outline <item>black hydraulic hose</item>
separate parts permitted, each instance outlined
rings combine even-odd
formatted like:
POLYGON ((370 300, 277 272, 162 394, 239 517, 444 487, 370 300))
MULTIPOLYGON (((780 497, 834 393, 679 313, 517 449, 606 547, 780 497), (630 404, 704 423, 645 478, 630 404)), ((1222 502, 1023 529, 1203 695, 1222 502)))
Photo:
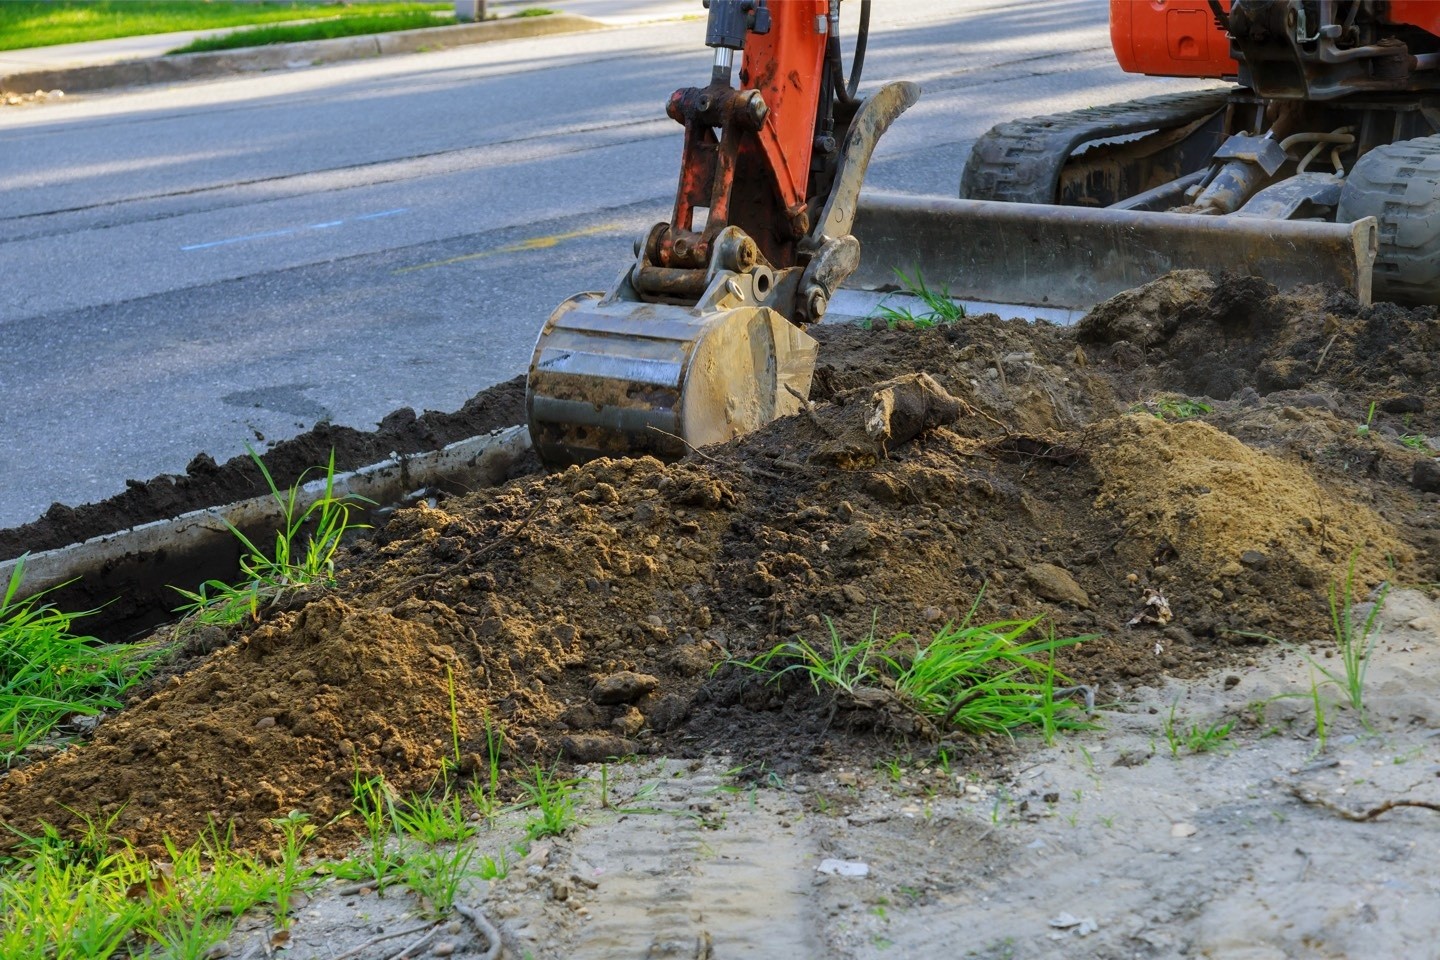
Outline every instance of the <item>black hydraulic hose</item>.
POLYGON ((861 9, 855 49, 847 89, 848 96, 853 100, 857 94, 862 74, 868 38, 871 8, 871 0, 861 0, 861 9))
POLYGON ((838 32, 832 31, 826 45, 826 52, 828 64, 835 79, 835 97, 841 103, 850 107, 858 106, 857 94, 861 78, 869 28, 871 0, 861 0, 860 22, 856 40, 856 47, 848 83, 845 78, 838 32))

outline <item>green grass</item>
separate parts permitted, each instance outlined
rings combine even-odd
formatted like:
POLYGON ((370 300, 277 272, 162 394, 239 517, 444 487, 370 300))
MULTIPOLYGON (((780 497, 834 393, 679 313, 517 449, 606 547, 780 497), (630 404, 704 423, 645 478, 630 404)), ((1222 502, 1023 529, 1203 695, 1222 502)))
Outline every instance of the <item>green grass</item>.
MULTIPOLYGON (((1345 702, 1365 721, 1364 695, 1367 673, 1378 637, 1376 629, 1380 612, 1390 589, 1388 581, 1380 586, 1365 618, 1361 622, 1356 620, 1357 591, 1356 570, 1358 552, 1350 556, 1344 580, 1331 583, 1328 592, 1331 633, 1340 662, 1339 669, 1332 669, 1297 645, 1266 634, 1244 633, 1237 634, 1277 643, 1300 653, 1311 667, 1325 678, 1321 686, 1334 685, 1343 691, 1345 702)), ((1312 689, 1312 697, 1317 705, 1317 725, 1323 724, 1323 718, 1319 717, 1319 694, 1312 689)))
POLYGON ((780 677, 795 670, 805 675, 815 689, 851 693, 862 687, 891 688, 904 706, 946 728, 972 733, 1010 733, 1027 728, 1038 729, 1049 741, 1061 730, 1087 729, 1090 725, 1066 702, 1057 698, 1057 686, 1070 681, 1052 665, 1055 651, 1091 638, 1085 637, 1061 638, 1039 632, 1040 618, 971 625, 979 601, 979 597, 961 624, 946 624, 925 643, 906 632, 881 640, 873 627, 861 640, 847 644, 831 624, 828 651, 798 637, 738 665, 780 677))
POLYGON ((927 329, 957 322, 965 317, 965 308, 951 300, 949 287, 944 285, 938 293, 930 289, 918 270, 913 278, 897 268, 895 272, 900 280, 905 292, 920 299, 926 306, 925 312, 917 313, 907 308, 896 308, 882 305, 878 307, 873 319, 879 319, 888 329, 895 329, 902 324, 915 329, 927 329))
POLYGON ((1356 430, 1356 435, 1360 437, 1365 437, 1370 434, 1375 415, 1377 403, 1373 401, 1369 405, 1366 419, 1363 424, 1357 425, 1356 430))
POLYGON ((454 20, 434 16, 426 6, 381 13, 365 8, 351 7, 345 15, 309 23, 277 24, 253 27, 217 36, 197 38, 187 45, 167 52, 171 54, 192 53, 260 46, 272 44, 318 40, 442 26, 454 20))
MULTIPOLYGON (((142 3, 132 0, 5 0, 0 3, 0 51, 179 31, 215 29, 298 19, 352 17, 357 15, 357 7, 336 2, 222 2, 215 0, 151 0, 142 3)), ((432 2, 428 3, 369 3, 363 7, 365 14, 388 14, 404 10, 454 10, 451 3, 432 2)))
POLYGON ((562 836, 579 821, 576 791, 579 781, 558 777, 554 769, 547 770, 536 762, 527 777, 518 781, 524 796, 523 807, 533 807, 535 813, 525 824, 527 838, 533 841, 548 836, 562 836))
POLYGON ((805 675, 817 692, 828 688, 852 693, 858 687, 878 684, 883 665, 882 642, 876 637, 874 619, 869 633, 857 643, 848 643, 843 640, 831 620, 825 617, 829 635, 828 648, 815 646, 801 636, 782 643, 751 661, 739 664, 748 668, 773 673, 776 679, 788 673, 797 671, 805 675), (771 666, 777 661, 789 661, 777 670, 771 666))
POLYGON ((1399 442, 1404 446, 1412 450, 1423 453, 1433 452, 1428 436, 1421 434, 1404 434, 1399 437, 1399 442))
POLYGON ((1187 748, 1192 753, 1203 753, 1217 750, 1227 743, 1234 726, 1234 721, 1217 722, 1202 727, 1192 724, 1186 729, 1181 727, 1176 718, 1177 704, 1173 704, 1163 725, 1163 731, 1173 757, 1179 757, 1181 748, 1187 748))
POLYGON ((163 870, 133 847, 108 835, 113 821, 100 824, 81 818, 86 825, 78 838, 65 838, 53 827, 23 841, 24 859, 11 863, 0 876, 0 957, 99 959, 113 956, 162 956, 176 960, 199 960, 228 937, 239 914, 275 899, 281 867, 268 868, 255 859, 232 849, 230 833, 213 829, 185 850, 166 842, 168 867, 163 870))
POLYGON ((276 532, 273 550, 265 552, 233 524, 224 521, 243 549, 239 564, 242 579, 237 585, 211 579, 194 591, 172 587, 188 601, 175 611, 192 624, 231 625, 258 614, 261 603, 274 603, 291 590, 317 583, 334 582, 334 557, 345 535, 368 527, 351 521, 351 513, 368 499, 354 495, 335 496, 335 471, 333 450, 325 471, 323 493, 308 506, 300 507, 300 495, 310 471, 306 471, 288 491, 282 492, 259 456, 251 449, 250 456, 260 471, 282 515, 283 524, 276 532))
MULTIPOLYGON (((268 909, 275 929, 283 931, 294 922, 298 895, 320 883, 321 863, 304 856, 319 829, 304 812, 296 811, 268 822, 276 831, 277 852, 270 864, 234 848, 234 828, 211 825, 187 848, 164 839, 165 854, 155 859, 110 834, 120 813, 100 822, 81 815, 79 826, 64 832, 46 823, 35 837, 19 833, 18 850, 0 865, 0 957, 42 960, 113 960, 118 957, 199 960, 213 956, 212 948, 229 938, 240 916, 254 909, 268 909)), ((483 856, 473 843, 430 843, 439 837, 411 837, 402 830, 399 809, 417 809, 428 797, 397 802, 381 777, 364 777, 357 771, 353 783, 355 812, 364 818, 368 837, 362 851, 344 861, 327 865, 334 877, 374 881, 377 888, 401 882, 422 901, 421 914, 438 920, 450 915, 468 879, 502 879, 509 871, 508 852, 483 856)), ((570 801, 570 822, 574 822, 573 783, 540 774, 536 781, 570 801)))
POLYGON ((1213 406, 1203 401, 1176 395, 1161 395, 1146 403, 1136 405, 1130 412, 1147 412, 1162 420, 1180 421, 1199 417, 1213 412, 1213 406))
POLYGON ((64 612, 43 601, 44 592, 28 597, 20 596, 26 563, 20 558, 0 599, 0 760, 7 768, 27 746, 52 735, 60 724, 75 715, 91 715, 121 706, 121 696, 150 670, 161 655, 159 649, 120 644, 105 644, 74 631, 74 622, 88 614, 64 612))

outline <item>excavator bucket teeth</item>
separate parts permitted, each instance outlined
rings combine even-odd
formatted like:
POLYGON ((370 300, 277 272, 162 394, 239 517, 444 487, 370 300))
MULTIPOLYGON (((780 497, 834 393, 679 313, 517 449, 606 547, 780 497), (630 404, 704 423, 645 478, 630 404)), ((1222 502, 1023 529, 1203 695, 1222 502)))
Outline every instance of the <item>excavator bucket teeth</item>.
POLYGON ((527 415, 534 448, 547 466, 563 466, 601 457, 652 455, 669 460, 685 455, 688 448, 726 441, 797 410, 808 393, 816 359, 816 341, 772 309, 753 305, 705 311, 685 306, 637 302, 623 299, 601 300, 595 293, 569 299, 549 318, 537 342, 527 381, 527 415))
POLYGON ((1178 268, 1257 275, 1283 289, 1320 282, 1345 288, 1363 303, 1370 303, 1372 272, 1377 246, 1375 218, 1343 223, 1182 214, 870 193, 861 200, 855 231, 865 253, 850 285, 880 290, 896 283, 895 269, 921 274, 934 287, 945 283, 954 298, 992 303, 1085 310, 1120 291, 1135 287, 1178 268))

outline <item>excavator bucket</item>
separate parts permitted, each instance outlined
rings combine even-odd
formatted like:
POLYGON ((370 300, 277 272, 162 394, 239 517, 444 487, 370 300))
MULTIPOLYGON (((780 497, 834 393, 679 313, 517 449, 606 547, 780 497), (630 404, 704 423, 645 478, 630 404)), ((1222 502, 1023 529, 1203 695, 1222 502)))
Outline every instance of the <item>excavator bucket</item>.
POLYGON ((753 304, 745 294, 750 278, 723 278, 696 307, 584 295, 568 300, 552 314, 537 342, 527 387, 527 410, 533 443, 542 461, 552 466, 581 463, 597 457, 651 455, 670 460, 684 455, 689 447, 726 441, 798 410, 808 392, 816 358, 816 342, 773 309, 753 304))
POLYGON ((1377 226, 1373 216, 1349 223, 1215 216, 869 193, 862 197, 854 229, 865 254, 848 284, 867 290, 894 288, 897 268, 914 277, 917 272, 932 286, 946 285, 954 299, 1008 305, 1085 310, 1119 292, 1147 282, 1178 268, 1257 275, 1284 289, 1307 284, 1327 283, 1346 289, 1362 303, 1370 303, 1372 271, 1377 249, 1377 226))

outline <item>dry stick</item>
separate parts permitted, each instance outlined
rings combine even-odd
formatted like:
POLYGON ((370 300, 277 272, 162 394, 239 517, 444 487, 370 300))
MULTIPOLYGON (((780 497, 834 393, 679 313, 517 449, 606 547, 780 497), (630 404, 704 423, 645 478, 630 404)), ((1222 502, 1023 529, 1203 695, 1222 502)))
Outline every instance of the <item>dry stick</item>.
POLYGON ((696 447, 683 437, 664 430, 653 425, 647 425, 647 429, 678 441, 688 448, 691 452, 704 459, 719 466, 737 469, 744 473, 779 481, 790 481, 789 477, 748 464, 723 461, 704 452, 696 447))
POLYGON ((1332 336, 1323 349, 1317 361, 1314 371, 1318 374, 1327 356, 1329 351, 1338 338, 1339 334, 1338 332, 1332 336))
POLYGON ((1289 792, 1304 803, 1320 806, 1352 821, 1359 822, 1370 821, 1391 810, 1401 807, 1415 807, 1440 812, 1440 803, 1427 801, 1404 799, 1388 800, 1374 807, 1364 811, 1351 810, 1319 796, 1308 794, 1298 785, 1292 785, 1289 792))
POLYGON ((403 960, 412 954, 412 951, 416 951, 427 944, 440 931, 441 927, 437 924, 419 938, 398 952, 390 956, 387 960, 403 960))
POLYGON ((339 955, 332 958, 332 960, 345 960, 357 956, 375 945, 387 940, 418 933, 422 931, 438 929, 438 925, 427 924, 418 927, 386 933, 375 937, 339 955))
POLYGON ((488 941, 488 947, 481 960, 498 960, 502 945, 499 932, 488 920, 482 912, 457 902, 455 910, 468 919, 488 941))
POLYGON ((803 410, 812 424, 824 434, 832 440, 839 440, 838 435, 822 422, 815 411, 814 403, 800 393, 788 383, 782 384, 788 392, 799 401, 803 410))

